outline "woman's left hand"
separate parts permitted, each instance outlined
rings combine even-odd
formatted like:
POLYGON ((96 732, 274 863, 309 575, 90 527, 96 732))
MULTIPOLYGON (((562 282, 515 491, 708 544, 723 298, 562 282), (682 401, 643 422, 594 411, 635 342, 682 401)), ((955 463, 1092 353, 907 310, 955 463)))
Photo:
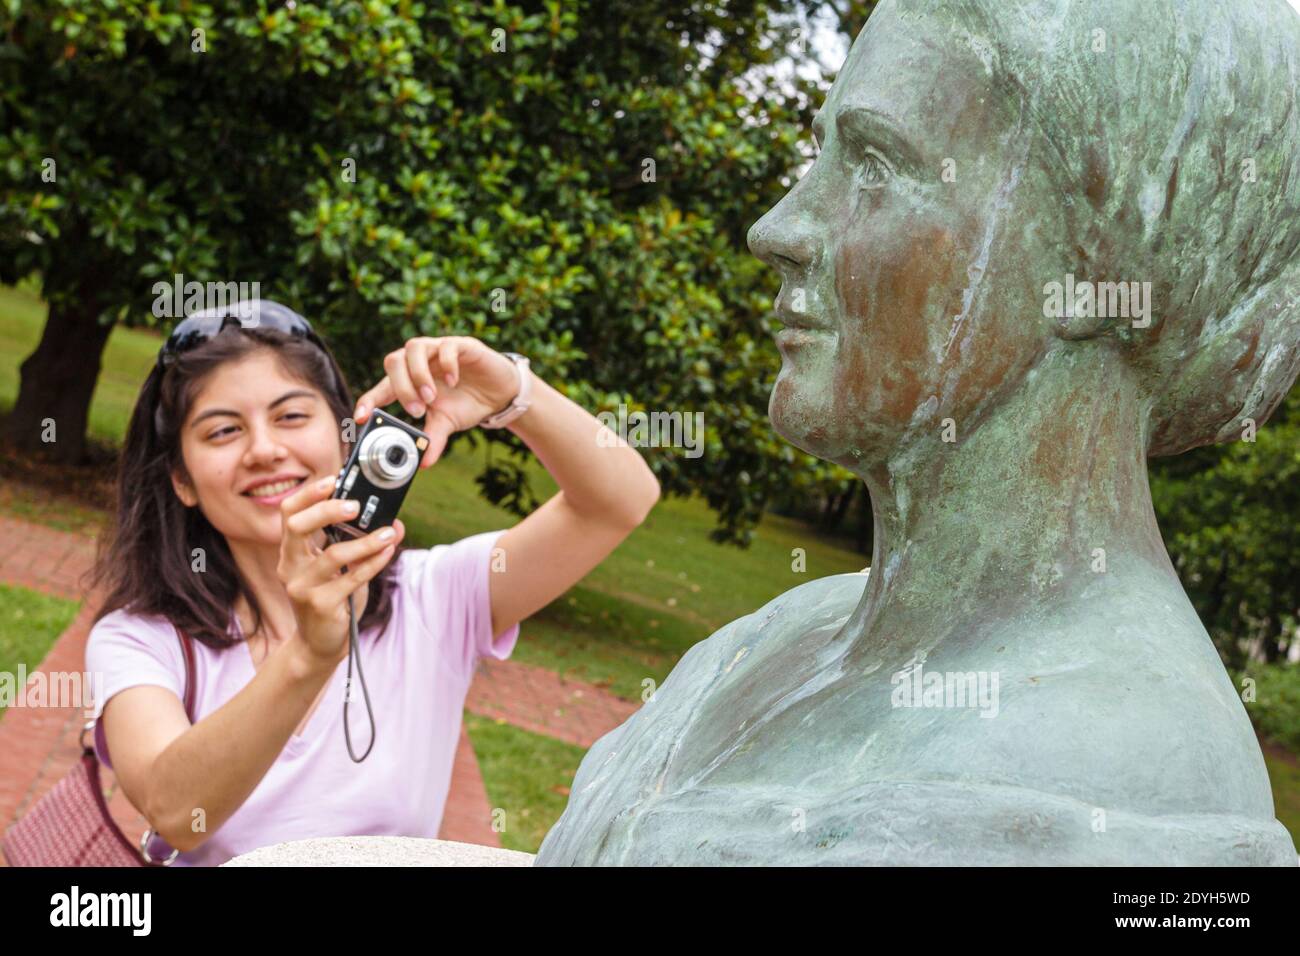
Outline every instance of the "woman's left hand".
POLYGON ((521 386, 520 375, 512 361, 473 337, 416 337, 384 359, 386 377, 358 399, 354 415, 357 424, 364 424, 373 410, 398 401, 413 418, 425 417, 423 430, 429 435, 431 443, 421 462, 421 468, 430 467, 440 456, 452 434, 478 425, 482 420, 506 407, 517 395, 521 386))

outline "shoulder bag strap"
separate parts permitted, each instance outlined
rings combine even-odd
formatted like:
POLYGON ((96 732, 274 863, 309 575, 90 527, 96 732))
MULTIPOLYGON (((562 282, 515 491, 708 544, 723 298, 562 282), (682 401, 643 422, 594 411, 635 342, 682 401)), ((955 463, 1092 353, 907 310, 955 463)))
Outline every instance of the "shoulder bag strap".
POLYGON ((195 663, 191 637, 178 629, 177 632, 181 642, 185 662, 186 678, 184 697, 184 707, 192 725, 195 720, 195 663))

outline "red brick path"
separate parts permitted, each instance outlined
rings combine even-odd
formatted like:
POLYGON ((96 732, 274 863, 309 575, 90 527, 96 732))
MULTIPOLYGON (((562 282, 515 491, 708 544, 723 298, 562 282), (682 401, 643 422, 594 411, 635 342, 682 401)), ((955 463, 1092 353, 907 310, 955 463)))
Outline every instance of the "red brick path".
POLYGON ((640 706, 584 682, 562 679, 552 671, 511 661, 484 660, 481 665, 467 697, 466 708, 479 715, 503 719, 515 726, 587 748, 602 736, 623 723, 640 706))
MULTIPOLYGON (((550 671, 509 661, 484 661, 468 693, 466 710, 585 747, 623 722, 638 707, 590 684, 563 680, 550 671)), ((55 643, 39 668, 47 672, 83 672, 85 646, 97 601, 94 595, 87 596, 80 580, 94 559, 93 540, 0 515, 0 582, 84 602, 75 620, 55 643)), ((80 753, 78 738, 85 720, 79 708, 36 708, 8 707, 0 720, 0 833, 18 819, 70 769, 80 753)), ((491 827, 491 808, 469 737, 462 728, 454 765, 449 795, 439 835, 444 839, 499 847, 499 836, 491 827)), ((137 841, 148 825, 118 787, 111 771, 103 768, 109 807, 129 838, 137 841)))

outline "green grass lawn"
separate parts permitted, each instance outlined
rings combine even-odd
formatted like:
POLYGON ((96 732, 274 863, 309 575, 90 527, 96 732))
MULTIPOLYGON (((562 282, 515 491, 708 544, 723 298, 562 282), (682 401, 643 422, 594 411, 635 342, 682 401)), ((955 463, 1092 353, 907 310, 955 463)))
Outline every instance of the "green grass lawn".
MULTIPOLYGON (((514 658, 603 686, 628 699, 639 700, 644 678, 660 684, 686 649, 735 618, 747 614, 791 587, 827 574, 860 570, 866 563, 860 555, 818 539, 796 522, 774 517, 766 518, 751 548, 744 551, 709 541, 713 517, 698 500, 662 500, 646 522, 580 584, 525 623, 514 658), (807 550, 807 572, 793 573, 791 551, 798 546, 807 550)), ((512 524, 519 519, 482 501, 472 480, 479 466, 478 455, 468 450, 445 458, 415 484, 402 511, 415 543, 430 544, 512 524)), ((536 485, 550 495, 556 486, 539 468, 536 485)))
POLYGON ((579 747, 512 726, 502 720, 489 719, 465 712, 465 725, 482 772, 489 802, 503 847, 533 853, 539 848, 543 838, 564 810, 570 786, 585 751, 579 747))
MULTIPOLYGON (((35 671, 57 638, 69 625, 76 616, 79 606, 77 602, 48 596, 28 589, 0 585, 0 672, 17 675, 19 665, 23 666, 28 674, 35 671)), ((0 720, 4 717, 5 705, 0 700, 0 720)))
POLYGON ((1276 817, 1289 831, 1297 847, 1300 848, 1300 766, 1279 759, 1265 752, 1264 756, 1272 787, 1276 817))

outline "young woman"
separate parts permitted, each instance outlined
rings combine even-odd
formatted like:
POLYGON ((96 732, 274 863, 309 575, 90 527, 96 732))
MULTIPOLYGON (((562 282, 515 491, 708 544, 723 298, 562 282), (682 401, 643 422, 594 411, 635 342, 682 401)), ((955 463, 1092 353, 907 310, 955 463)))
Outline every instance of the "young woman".
MULTIPOLYGON (((108 593, 88 642, 87 670, 101 680, 94 737, 98 754, 158 834, 150 850, 155 858, 173 848, 181 865, 215 865, 260 846, 317 836, 379 834, 437 837, 447 795, 463 703, 478 658, 507 659, 518 637, 519 623, 579 581, 641 523, 659 496, 658 483, 636 450, 597 438, 604 426, 517 361, 470 337, 414 338, 385 358, 386 376, 354 405, 338 364, 301 315, 262 300, 255 327, 219 312, 191 316, 170 337, 137 400, 122 456, 116 530, 102 551, 96 574, 108 593), (396 400, 432 438, 420 467, 434 465, 452 433, 505 419, 560 485, 556 495, 517 525, 426 550, 402 549, 402 521, 361 538, 329 543, 324 529, 354 516, 356 507, 330 497, 353 436, 373 413, 396 400), (360 626, 357 650, 374 721, 373 750, 356 763, 343 728, 351 594, 360 626), (179 632, 189 636, 195 653, 195 719, 192 725, 183 706, 185 667, 179 632)), ((348 731, 358 753, 371 746, 371 723, 356 687, 349 698, 348 731)))

